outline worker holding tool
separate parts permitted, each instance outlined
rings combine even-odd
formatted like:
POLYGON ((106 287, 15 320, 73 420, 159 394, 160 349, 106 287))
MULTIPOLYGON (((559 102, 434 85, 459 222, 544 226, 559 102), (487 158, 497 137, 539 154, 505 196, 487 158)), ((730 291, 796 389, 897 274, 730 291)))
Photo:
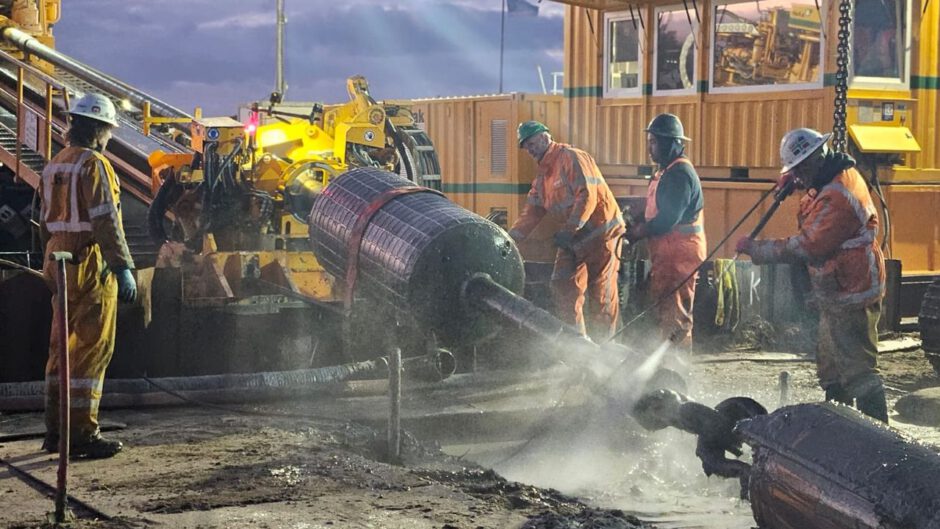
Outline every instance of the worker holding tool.
MULTIPOLYGON (((53 311, 58 312, 58 298, 55 263, 49 257, 55 252, 70 252, 75 262, 66 265, 67 314, 71 396, 70 452, 73 458, 110 458, 122 449, 122 443, 101 437, 97 418, 105 371, 112 357, 116 329, 117 299, 131 303, 136 299, 137 287, 132 271, 134 267, 123 229, 120 201, 120 184, 109 162, 102 154, 111 136, 111 129, 118 126, 114 104, 102 95, 89 93, 77 100, 69 110, 71 126, 68 132, 68 145, 45 166, 40 183, 41 211, 41 230, 45 243, 45 277, 53 292, 53 311)), ((50 452, 57 451, 59 433, 58 414, 59 384, 57 376, 59 365, 56 353, 62 344, 53 329, 46 371, 46 437, 42 448, 50 452)), ((62 320, 59 314, 54 314, 53 322, 62 320)))
POLYGON ((755 264, 782 262, 807 264, 813 289, 813 300, 820 312, 819 336, 817 350, 817 374, 828 401, 832 400, 850 405, 854 402, 859 411, 883 422, 888 421, 884 388, 877 366, 877 327, 885 285, 885 267, 882 253, 876 241, 879 219, 866 182, 855 167, 855 161, 848 155, 830 151, 826 143, 832 134, 821 134, 815 130, 802 128, 790 131, 783 138, 780 149, 783 166, 778 187, 793 185, 808 192, 801 200, 798 218, 800 232, 788 238, 756 241, 746 236, 737 242, 736 251, 751 256, 755 264))
POLYGON ((508 232, 517 242, 526 238, 546 215, 558 221, 563 227, 553 235, 557 249, 551 284, 557 316, 585 333, 588 328, 594 340, 605 341, 615 333, 619 317, 619 298, 617 280, 620 265, 617 248, 626 227, 615 198, 592 157, 584 151, 553 141, 548 128, 538 121, 526 121, 519 125, 517 131, 518 145, 537 162, 537 175, 532 183, 523 212, 508 232), (588 321, 586 326, 583 312, 586 296, 588 300, 588 321))
POLYGON ((706 242, 703 220, 704 203, 700 180, 692 164, 686 156, 683 142, 691 139, 685 136, 682 122, 675 115, 664 113, 656 116, 647 126, 647 148, 650 159, 660 167, 649 183, 647 194, 645 221, 631 226, 626 236, 631 243, 647 238, 651 264, 649 294, 656 305, 655 312, 663 339, 671 339, 677 348, 690 351, 692 346, 693 306, 697 270, 704 261, 706 254, 706 242))

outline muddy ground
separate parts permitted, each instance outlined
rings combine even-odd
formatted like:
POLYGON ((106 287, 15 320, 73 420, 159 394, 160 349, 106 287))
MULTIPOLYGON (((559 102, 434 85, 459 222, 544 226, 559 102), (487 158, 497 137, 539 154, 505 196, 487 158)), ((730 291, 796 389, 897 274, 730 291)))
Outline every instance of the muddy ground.
MULTIPOLYGON (((496 413, 534 399, 530 424, 520 425, 521 434, 463 439, 460 415, 439 422, 443 445, 405 433, 400 464, 386 464, 385 433, 374 421, 384 413, 384 397, 349 399, 347 403, 311 401, 242 406, 249 414, 216 408, 180 407, 140 410, 105 410, 102 417, 128 426, 111 434, 129 447, 113 459, 97 462, 77 461, 70 466, 71 494, 114 518, 110 521, 81 519, 79 527, 162 527, 213 528, 218 527, 323 528, 344 527, 470 529, 485 528, 631 528, 648 526, 641 518, 660 527, 752 527, 748 504, 737 499, 736 483, 704 477, 692 453, 694 441, 680 432, 641 433, 620 410, 608 410, 587 398, 566 415, 555 403, 568 401, 557 394, 557 383, 540 390, 519 386, 509 390, 473 389, 449 398, 455 405, 496 413), (311 414, 330 415, 335 419, 303 417, 311 414)), ((811 360, 803 356, 745 351, 702 356, 687 364, 692 396, 709 405, 729 396, 749 394, 773 410, 779 403, 779 372, 789 372, 791 402, 820 400, 811 360)), ((0 466, 0 528, 41 527, 53 503, 0 466)), ((908 391, 940 384, 920 350, 884 353, 880 359, 892 402, 908 391)), ((0 458, 54 484, 56 458, 40 452, 38 439, 0 444, 0 458)), ((42 430, 39 414, 0 415, 0 432, 42 430)), ((893 425, 930 443, 940 440, 936 428, 904 424, 893 416, 893 425)), ((406 399, 404 406, 419 409, 420 403, 406 399)), ((433 396, 420 396, 421 403, 436 402, 433 396)), ((451 409, 435 403, 436 411, 451 409)))

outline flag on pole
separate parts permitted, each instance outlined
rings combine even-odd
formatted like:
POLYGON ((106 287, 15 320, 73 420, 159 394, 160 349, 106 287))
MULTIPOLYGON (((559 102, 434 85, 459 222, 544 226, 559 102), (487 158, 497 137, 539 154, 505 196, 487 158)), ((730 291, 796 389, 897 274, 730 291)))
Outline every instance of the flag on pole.
POLYGON ((530 16, 537 16, 539 11, 539 5, 531 2, 531 0, 507 0, 506 8, 508 13, 512 14, 530 16))

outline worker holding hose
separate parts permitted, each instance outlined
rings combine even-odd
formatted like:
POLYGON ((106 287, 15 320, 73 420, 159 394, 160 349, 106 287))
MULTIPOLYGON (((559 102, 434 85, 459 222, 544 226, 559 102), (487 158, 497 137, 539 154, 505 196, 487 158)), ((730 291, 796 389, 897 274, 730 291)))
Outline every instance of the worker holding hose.
POLYGON ((625 228, 623 219, 615 198, 592 157, 584 151, 553 141, 548 128, 538 121, 525 121, 517 127, 518 146, 527 152, 537 163, 537 175, 532 183, 523 212, 508 232, 517 242, 526 238, 546 215, 556 218, 563 227, 553 235, 557 249, 551 284, 557 316, 598 341, 605 341, 615 334, 619 316, 619 297, 617 279, 620 265, 617 248, 625 228), (588 305, 587 326, 583 314, 586 296, 588 305))
MULTIPOLYGON (((70 455, 79 458, 103 458, 113 456, 123 448, 121 442, 101 437, 97 418, 105 371, 112 357, 116 329, 117 301, 134 301, 137 293, 133 270, 134 264, 129 251, 123 227, 120 200, 120 184, 109 161, 102 154, 117 124, 115 108, 110 100, 102 95, 89 93, 77 100, 69 110, 72 120, 68 135, 68 145, 47 164, 42 175, 39 191, 41 199, 41 232, 45 242, 45 261, 44 274, 53 292, 53 308, 57 313, 56 263, 49 259, 53 252, 70 252, 75 262, 66 265, 68 343, 71 374, 70 385, 70 455)), ((58 412, 59 389, 57 352, 60 346, 57 332, 52 332, 46 372, 46 433, 43 450, 57 452, 59 435, 58 412)), ((53 322, 59 322, 62 315, 54 314, 53 322)))
POLYGON ((691 140, 684 135, 683 125, 676 115, 664 113, 655 117, 647 126, 647 148, 650 159, 660 167, 651 180, 647 192, 645 221, 631 226, 626 236, 631 243, 647 238, 651 264, 649 291, 650 298, 656 305, 654 309, 662 338, 671 340, 679 349, 690 351, 692 346, 693 304, 697 270, 706 257, 706 243, 703 214, 704 203, 700 180, 695 169, 685 154, 684 142, 691 140))
POLYGON ((787 132, 781 143, 782 176, 778 186, 782 188, 790 184, 807 191, 801 202, 798 216, 799 232, 788 238, 756 241, 748 237, 740 238, 736 248, 739 253, 750 255, 754 263, 806 263, 813 288, 813 301, 820 311, 819 335, 816 358, 819 383, 825 391, 826 399, 856 406, 862 413, 884 422, 888 421, 884 388, 877 366, 877 325, 885 289, 885 269, 883 255, 876 241, 879 219, 866 182, 855 167, 855 160, 846 154, 831 152, 826 144, 831 134, 823 134, 811 129, 802 128, 787 132))

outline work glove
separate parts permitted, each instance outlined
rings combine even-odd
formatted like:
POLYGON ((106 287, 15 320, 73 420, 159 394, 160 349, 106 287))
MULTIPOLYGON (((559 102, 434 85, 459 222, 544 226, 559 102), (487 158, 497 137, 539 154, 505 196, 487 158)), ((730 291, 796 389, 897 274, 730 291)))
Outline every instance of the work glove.
POLYGON ((736 253, 750 255, 754 242, 752 238, 746 236, 739 239, 735 245, 735 249, 736 253))
POLYGON ((553 239, 556 246, 562 249, 569 250, 573 250, 574 233, 567 231, 559 231, 554 235, 553 239))
POLYGON ((631 224, 628 229, 625 236, 630 243, 634 243, 648 236, 647 225, 645 222, 640 222, 642 223, 631 224))
POLYGON ((137 297, 137 285, 131 270, 126 268, 114 271, 118 284, 118 299, 124 302, 133 303, 137 297))

